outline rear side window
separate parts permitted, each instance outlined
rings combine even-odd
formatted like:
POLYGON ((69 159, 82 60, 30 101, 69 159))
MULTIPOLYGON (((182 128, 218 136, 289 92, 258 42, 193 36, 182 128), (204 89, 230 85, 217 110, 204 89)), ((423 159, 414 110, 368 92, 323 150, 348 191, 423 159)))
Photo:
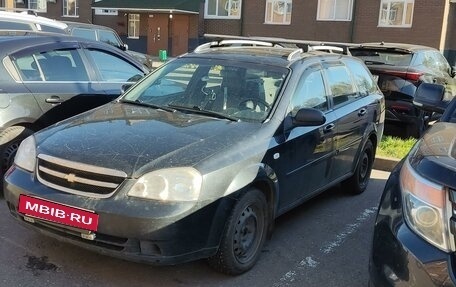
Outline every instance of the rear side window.
POLYGON ((377 84, 374 82, 370 73, 364 65, 356 61, 350 60, 345 63, 349 69, 353 77, 356 86, 361 95, 366 95, 377 92, 377 84))
POLYGON ((32 31, 34 30, 30 24, 13 22, 7 21, 0 21, 0 30, 11 30, 32 31))
POLYGON ((94 30, 79 28, 74 28, 72 31, 72 35, 78 37, 92 40, 96 40, 96 31, 94 30))
POLYGON ((347 69, 344 65, 334 65, 326 68, 325 71, 333 100, 334 105, 335 107, 340 106, 344 104, 357 98, 359 96, 356 92, 352 83, 351 77, 347 69))
POLYGON ((125 60, 113 54, 108 53, 104 51, 98 50, 88 50, 100 74, 102 81, 109 82, 135 82, 138 76, 143 76, 144 73, 138 68, 132 64, 125 60))
POLYGON ((13 62, 18 70, 23 81, 89 81, 85 67, 77 50, 75 49, 69 49, 67 50, 56 50, 47 52, 37 53, 26 55, 22 55, 18 57, 12 57, 13 62))

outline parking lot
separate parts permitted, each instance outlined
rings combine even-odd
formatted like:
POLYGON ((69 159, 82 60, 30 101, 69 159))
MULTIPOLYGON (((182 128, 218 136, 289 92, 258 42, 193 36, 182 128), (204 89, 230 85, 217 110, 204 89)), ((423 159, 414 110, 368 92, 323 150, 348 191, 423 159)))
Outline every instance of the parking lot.
POLYGON ((204 260, 176 266, 160 267, 128 262, 92 253, 76 247, 62 243, 31 231, 17 224, 9 214, 4 199, 0 203, 0 277, 0 286, 64 286, 69 287, 80 286, 252 286, 366 286, 368 279, 368 258, 375 214, 381 193, 389 173, 374 170, 367 191, 361 195, 357 196, 348 195, 339 188, 334 188, 326 192, 278 218, 272 238, 263 250, 261 257, 257 265, 249 272, 237 277, 224 276, 209 268, 204 260))

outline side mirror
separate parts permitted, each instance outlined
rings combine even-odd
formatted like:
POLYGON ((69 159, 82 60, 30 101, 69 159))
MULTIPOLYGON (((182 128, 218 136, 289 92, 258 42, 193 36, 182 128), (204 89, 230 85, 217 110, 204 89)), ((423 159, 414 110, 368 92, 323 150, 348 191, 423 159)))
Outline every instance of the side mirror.
POLYGON ((128 91, 131 86, 133 86, 133 84, 125 84, 121 86, 121 94, 123 94, 127 91, 128 91))
POLYGON ((448 103, 443 100, 445 92, 445 87, 439 84, 425 83, 421 83, 415 92, 415 96, 413 100, 413 104, 417 107, 425 111, 432 112, 443 113, 448 103))
POLYGON ((124 42, 122 49, 124 51, 130 50, 129 49, 129 48, 128 44, 125 44, 124 42))
POLYGON ((452 66, 450 70, 450 73, 451 77, 455 77, 456 75, 456 66, 452 66))
POLYGON ((303 108, 299 110, 298 111, 293 119, 293 125, 298 126, 316 126, 323 125, 326 121, 326 119, 323 113, 319 110, 314 109, 310 108, 303 108))

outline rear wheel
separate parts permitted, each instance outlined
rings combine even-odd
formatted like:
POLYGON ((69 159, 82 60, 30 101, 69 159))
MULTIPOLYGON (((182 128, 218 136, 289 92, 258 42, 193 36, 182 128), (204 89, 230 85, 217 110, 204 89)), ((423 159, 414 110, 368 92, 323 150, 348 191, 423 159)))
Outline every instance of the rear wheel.
POLYGON ((368 184, 373 164, 374 156, 374 151, 372 143, 369 139, 363 148, 359 161, 354 173, 350 178, 343 182, 344 187, 347 188, 350 193, 355 194, 360 194, 364 192, 368 184))
POLYGON ((210 265, 215 269, 223 273, 232 275, 244 273, 253 267, 257 260, 266 239, 267 230, 269 222, 267 201, 263 193, 256 189, 251 189, 244 193, 238 200, 226 224, 219 249, 216 254, 208 259, 210 265))

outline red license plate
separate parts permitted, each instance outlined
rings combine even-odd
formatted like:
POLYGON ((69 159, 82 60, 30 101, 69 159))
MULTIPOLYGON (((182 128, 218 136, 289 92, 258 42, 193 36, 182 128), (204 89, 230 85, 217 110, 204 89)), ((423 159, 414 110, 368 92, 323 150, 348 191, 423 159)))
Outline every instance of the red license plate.
POLYGON ((93 231, 97 230, 99 215, 91 211, 81 209, 45 200, 30 196, 24 195, 20 195, 19 200, 19 212, 28 216, 37 218, 78 228, 93 231))

